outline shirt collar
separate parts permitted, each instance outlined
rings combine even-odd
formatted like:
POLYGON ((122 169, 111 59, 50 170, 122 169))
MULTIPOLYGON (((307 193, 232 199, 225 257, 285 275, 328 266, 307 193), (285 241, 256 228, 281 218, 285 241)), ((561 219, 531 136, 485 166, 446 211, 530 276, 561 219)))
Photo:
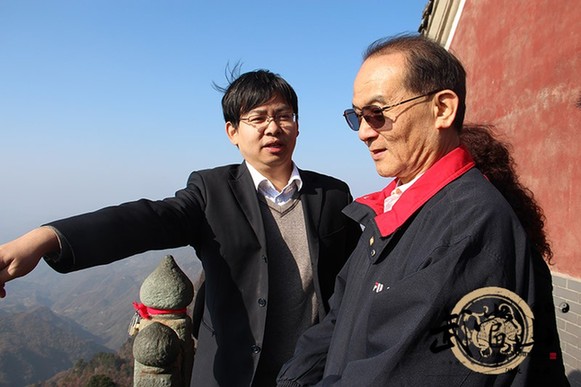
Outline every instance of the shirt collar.
POLYGON ((271 191, 273 190, 278 193, 283 193, 288 190, 289 186, 295 185, 298 192, 302 187, 303 183, 299 173, 299 171, 295 163, 293 161, 293 168, 288 182, 286 186, 279 192, 269 180, 260 173, 257 169, 253 167, 250 163, 246 162, 246 164, 251 175, 255 188, 257 192, 264 191, 271 191))
POLYGON ((387 236, 391 234, 398 228, 423 205, 439 191, 451 182, 471 169, 475 164, 468 151, 463 145, 451 151, 439 160, 411 185, 407 187, 406 194, 402 195, 390 211, 384 213, 384 200, 397 187, 397 181, 393 180, 390 184, 381 191, 360 197, 356 201, 369 207, 376 213, 375 221, 382 235, 387 236))
POLYGON ((384 212, 390 211, 399 199, 403 193, 417 181, 423 174, 423 173, 419 174, 413 179, 409 182, 404 184, 400 184, 401 181, 398 179, 396 187, 391 191, 391 195, 384 199, 384 212))
POLYGON ((401 195, 404 192, 416 182, 423 174, 424 173, 421 173, 413 179, 407 183, 403 184, 400 184, 400 180, 398 178, 396 188, 393 192, 392 190, 392 194, 396 193, 395 191, 401 195))

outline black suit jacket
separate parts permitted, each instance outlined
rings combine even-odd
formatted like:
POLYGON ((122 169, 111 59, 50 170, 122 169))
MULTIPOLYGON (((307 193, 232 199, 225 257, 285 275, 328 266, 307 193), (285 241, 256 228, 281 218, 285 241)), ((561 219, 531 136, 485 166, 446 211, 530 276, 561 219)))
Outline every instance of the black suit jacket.
MULTIPOLYGON (((66 248, 58 261, 49 263, 56 271, 67 272, 108 263, 145 251, 191 245, 202 262, 205 274, 205 310, 200 332, 193 374, 194 386, 250 386, 259 361, 268 305, 259 300, 268 298, 268 261, 265 232, 255 187, 247 167, 244 163, 195 172, 190 175, 187 186, 172 197, 159 201, 141 200, 54 222, 50 224, 58 230, 66 248)), ((300 170, 302 182, 301 197, 310 252, 313 260, 315 289, 321 304, 319 320, 323 318, 328 308, 328 300, 333 290, 335 277, 348 257, 360 234, 360 227, 340 212, 352 199, 348 186, 340 180, 313 172, 300 170)))

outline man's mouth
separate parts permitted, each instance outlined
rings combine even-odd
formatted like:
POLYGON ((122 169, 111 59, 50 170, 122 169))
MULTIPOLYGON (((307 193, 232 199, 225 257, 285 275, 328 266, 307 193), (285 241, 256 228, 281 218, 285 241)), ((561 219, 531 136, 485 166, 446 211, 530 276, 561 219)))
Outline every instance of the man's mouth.
POLYGON ((283 147, 283 143, 279 142, 271 142, 266 144, 262 147, 267 148, 281 148, 283 147))
POLYGON ((379 159, 386 150, 387 149, 381 148, 377 148, 379 149, 369 149, 370 152, 372 157, 374 160, 379 159))

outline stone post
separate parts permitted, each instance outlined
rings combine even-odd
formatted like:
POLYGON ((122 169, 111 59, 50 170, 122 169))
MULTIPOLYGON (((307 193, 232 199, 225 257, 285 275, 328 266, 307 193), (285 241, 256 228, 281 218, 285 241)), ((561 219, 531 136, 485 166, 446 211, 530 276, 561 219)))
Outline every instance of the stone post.
POLYGON ((134 363, 134 386, 143 387, 182 386, 189 387, 193 365, 194 351, 194 342, 192 336, 192 321, 187 312, 187 306, 192 302, 194 295, 193 284, 176 263, 172 255, 165 256, 160 264, 144 281, 140 289, 140 297, 141 303, 134 303, 137 312, 137 318, 130 328, 130 334, 136 334, 133 345, 134 363))

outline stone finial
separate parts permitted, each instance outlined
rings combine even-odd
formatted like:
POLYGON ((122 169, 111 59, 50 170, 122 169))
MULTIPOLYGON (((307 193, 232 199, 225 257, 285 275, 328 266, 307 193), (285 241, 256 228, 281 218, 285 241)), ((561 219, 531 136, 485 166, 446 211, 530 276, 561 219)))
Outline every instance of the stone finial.
POLYGON ((140 289, 140 303, 134 302, 137 317, 130 327, 130 334, 136 335, 133 345, 134 361, 134 387, 169 387, 173 386, 188 387, 190 383, 195 347, 192 331, 192 320, 187 314, 187 306, 192 302, 194 295, 194 285, 179 267, 171 255, 167 255, 161 261, 159 265, 144 281, 140 289))
POLYGON ((140 296, 141 302, 149 307, 159 309, 180 309, 185 308, 192 302, 194 295, 194 288, 192 282, 176 263, 172 255, 167 255, 162 260, 159 265, 144 281, 140 289, 140 296))
POLYGON ((133 352, 135 360, 144 365, 152 367, 156 367, 164 369, 168 369, 173 362, 174 364, 180 353, 180 340, 171 328, 161 323, 154 322, 146 327, 137 335, 133 344, 133 352))

